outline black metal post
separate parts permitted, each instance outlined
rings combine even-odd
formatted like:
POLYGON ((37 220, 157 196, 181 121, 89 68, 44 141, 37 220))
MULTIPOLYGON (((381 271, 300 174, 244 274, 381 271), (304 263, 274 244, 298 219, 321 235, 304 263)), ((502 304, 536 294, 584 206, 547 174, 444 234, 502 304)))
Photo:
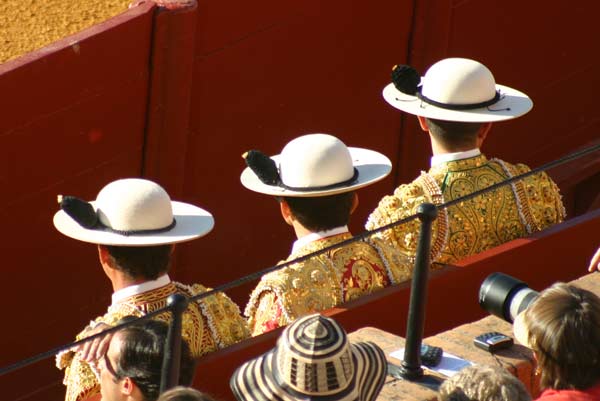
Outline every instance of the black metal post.
POLYGON ((415 380, 420 379, 423 375, 423 371, 421 367, 421 362, 420 351, 422 340, 425 317, 425 310, 427 295, 427 284, 430 261, 431 227, 433 222, 437 216, 437 209, 435 205, 428 203, 424 203, 418 206, 417 212, 418 216, 421 221, 421 228, 419 238, 411 287, 409 310, 407 321, 407 328, 404 358, 400 370, 402 377, 408 380, 415 380))
POLYGON ((172 316, 168 331, 164 352, 161 374, 161 378, 160 393, 178 385, 179 380, 179 372, 181 356, 182 326, 182 314, 187 308, 189 302, 187 297, 181 294, 173 294, 167 298, 167 304, 170 308, 172 316))

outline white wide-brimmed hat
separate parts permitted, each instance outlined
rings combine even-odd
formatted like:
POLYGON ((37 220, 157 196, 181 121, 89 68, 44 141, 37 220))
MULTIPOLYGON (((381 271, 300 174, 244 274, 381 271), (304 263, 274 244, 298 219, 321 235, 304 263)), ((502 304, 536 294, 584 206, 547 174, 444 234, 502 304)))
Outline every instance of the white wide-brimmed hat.
POLYGON ((146 179, 129 178, 111 182, 99 192, 95 201, 86 202, 74 197, 61 197, 61 210, 54 215, 53 223, 57 230, 67 236, 82 241, 97 244, 127 246, 148 246, 178 243, 198 238, 208 233, 214 227, 214 220, 211 214, 203 209, 188 203, 171 201, 168 194, 160 185, 146 179))
POLYGON ((317 133, 298 137, 288 143, 279 155, 268 157, 257 151, 250 151, 245 156, 248 167, 242 173, 240 178, 243 185, 250 190, 268 195, 298 197, 313 197, 333 195, 355 190, 377 182, 387 176, 391 171, 391 161, 382 154, 368 149, 347 147, 342 141, 332 135, 317 133))
POLYGON ((370 342, 349 343, 344 330, 333 320, 317 314, 300 318, 286 328, 279 339, 275 348, 257 358, 245 363, 236 370, 230 379, 230 385, 236 398, 241 401, 283 400, 288 401, 303 400, 336 401, 370 401, 376 399, 383 385, 387 371, 387 364, 384 352, 376 345, 370 342))
POLYGON ((398 109, 414 115, 440 120, 468 122, 493 122, 511 119, 524 115, 532 109, 533 103, 527 95, 507 86, 496 84, 493 75, 487 67, 474 60, 463 58, 449 58, 440 61, 431 66, 419 83, 418 74, 409 66, 396 66, 392 75, 394 81, 383 89, 383 97, 389 104, 398 109))

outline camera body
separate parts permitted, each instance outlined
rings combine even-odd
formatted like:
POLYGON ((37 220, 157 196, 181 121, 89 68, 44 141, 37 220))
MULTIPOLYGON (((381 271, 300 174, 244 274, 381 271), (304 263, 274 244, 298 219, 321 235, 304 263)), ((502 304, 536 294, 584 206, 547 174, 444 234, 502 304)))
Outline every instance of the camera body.
POLYGON ((530 289, 525 282, 503 273, 496 272, 488 276, 484 281, 480 287, 479 294, 479 303, 482 308, 491 314, 501 318, 509 323, 513 323, 517 315, 526 309, 539 296, 539 292, 530 289))

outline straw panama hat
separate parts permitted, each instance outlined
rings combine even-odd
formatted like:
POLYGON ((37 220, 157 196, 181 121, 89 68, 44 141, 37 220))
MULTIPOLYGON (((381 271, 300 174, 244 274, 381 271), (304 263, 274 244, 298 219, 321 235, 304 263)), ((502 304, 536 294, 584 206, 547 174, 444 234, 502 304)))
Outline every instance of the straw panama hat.
POLYGON ((275 176, 272 182, 266 183, 261 180, 260 173, 246 156, 246 161, 249 166, 242 173, 240 179, 243 186, 253 191, 269 195, 296 197, 313 197, 333 195, 352 191, 372 184, 386 177, 391 171, 391 162, 384 154, 368 149, 348 147, 339 139, 331 135, 320 133, 316 133, 298 137, 288 143, 279 155, 271 156, 268 162, 272 163, 275 176))
POLYGON ((230 379, 230 385, 236 398, 240 400, 275 400, 366 401, 375 400, 383 385, 388 370, 385 355, 379 347, 370 342, 349 343, 344 330, 332 319, 316 314, 298 319, 284 330, 275 348, 257 358, 245 363, 236 370, 230 379))
POLYGON ((187 203, 171 201, 165 190, 159 185, 149 180, 134 178, 115 180, 105 186, 98 194, 96 200, 88 203, 75 198, 77 209, 84 209, 83 216, 61 202, 63 208, 54 215, 53 222, 57 230, 67 236, 78 240, 95 244, 125 246, 148 246, 170 244, 192 240, 207 234, 214 227, 214 220, 211 214, 203 209, 187 203), (92 218, 96 223, 86 224, 92 218))
POLYGON ((416 92, 408 93, 400 91, 393 82, 389 84, 383 89, 383 97, 389 104, 398 109, 414 115, 441 120, 468 122, 494 122, 512 119, 524 115, 532 109, 533 103, 527 95, 515 89, 502 85, 496 84, 493 76, 489 69, 482 64, 474 60, 463 58, 448 58, 433 64, 422 78, 416 92))

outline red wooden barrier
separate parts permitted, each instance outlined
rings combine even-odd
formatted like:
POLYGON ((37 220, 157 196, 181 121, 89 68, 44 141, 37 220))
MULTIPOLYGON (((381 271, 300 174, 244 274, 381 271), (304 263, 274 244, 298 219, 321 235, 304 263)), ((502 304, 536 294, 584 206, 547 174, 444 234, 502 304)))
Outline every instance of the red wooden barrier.
MULTIPOLYGON (((600 209, 539 233, 529 238, 516 240, 464 260, 456 266, 447 266, 433 273, 429 279, 425 331, 425 337, 483 317, 487 314, 478 306, 478 291, 483 280, 492 272, 503 272, 523 280, 532 288, 539 291, 558 281, 570 281, 587 273, 587 264, 597 245, 597 233, 600 229, 600 209)), ((369 325, 404 337, 410 292, 410 282, 394 286, 325 312, 333 317, 349 332, 369 325)), ((274 345, 280 329, 251 339, 200 359, 198 365, 194 386, 215 396, 221 400, 235 400, 228 387, 228 379, 237 366, 269 349, 274 345)))
MULTIPOLYGON (((73 335, 109 303, 111 289, 98 265, 95 247, 68 239, 56 232, 51 223, 53 214, 57 210, 56 195, 62 193, 93 199, 101 187, 117 177, 140 175, 146 116, 147 88, 149 76, 148 64, 153 10, 153 4, 145 4, 103 23, 20 58, 0 65, 0 107, 2 114, 0 121, 0 180, 3 190, 0 205, 3 235, 0 247, 3 258, 3 328, 0 337, 0 365, 4 366, 73 340, 73 335)), ((15 373, 0 378, 1 400, 43 400, 62 399, 64 391, 60 382, 62 374, 47 360, 15 373)))

